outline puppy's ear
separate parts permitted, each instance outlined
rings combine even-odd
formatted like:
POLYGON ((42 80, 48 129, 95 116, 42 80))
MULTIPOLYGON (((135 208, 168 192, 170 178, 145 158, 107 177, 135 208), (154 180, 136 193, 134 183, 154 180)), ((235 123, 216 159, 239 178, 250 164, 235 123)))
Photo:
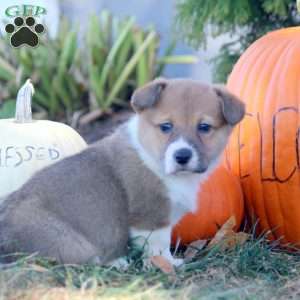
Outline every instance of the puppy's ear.
POLYGON ((220 85, 215 85, 214 89, 217 95, 221 100, 221 106, 223 115, 228 124, 232 125, 233 126, 235 125, 242 120, 245 114, 245 104, 239 99, 234 95, 228 91, 225 87, 220 85))
POLYGON ((163 78, 159 78, 155 80, 136 90, 133 94, 131 100, 131 104, 133 108, 136 112, 140 112, 146 109, 154 106, 158 101, 160 98, 162 90, 163 91, 167 84, 167 80, 163 78))

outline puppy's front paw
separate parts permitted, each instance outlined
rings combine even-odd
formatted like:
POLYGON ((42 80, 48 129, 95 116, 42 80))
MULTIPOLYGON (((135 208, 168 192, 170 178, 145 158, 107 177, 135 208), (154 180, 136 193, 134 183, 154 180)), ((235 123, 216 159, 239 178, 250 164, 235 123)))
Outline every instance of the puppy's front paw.
POLYGON ((184 262, 182 261, 184 260, 175 258, 168 256, 168 257, 161 255, 156 255, 158 256, 154 256, 147 258, 149 259, 144 260, 144 267, 149 268, 155 266, 159 268, 165 272, 166 273, 171 273, 175 272, 174 267, 178 267, 184 262))

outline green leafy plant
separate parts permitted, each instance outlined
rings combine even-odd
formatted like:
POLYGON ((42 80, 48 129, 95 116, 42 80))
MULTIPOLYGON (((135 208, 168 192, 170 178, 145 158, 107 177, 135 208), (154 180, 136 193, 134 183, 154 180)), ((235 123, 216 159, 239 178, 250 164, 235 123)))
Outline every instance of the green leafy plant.
POLYGON ((69 122, 73 112, 81 106, 81 100, 83 96, 84 88, 76 79, 74 73, 80 69, 80 52, 77 46, 77 31, 71 30, 68 23, 63 20, 57 38, 53 39, 47 36, 37 48, 32 48, 24 47, 17 49, 12 49, 7 40, 0 41, 0 83, 1 91, 0 100, 3 104, 2 115, 10 116, 14 107, 11 102, 16 98, 17 92, 21 85, 27 78, 31 78, 36 90, 34 97, 34 107, 35 111, 44 112, 50 119, 60 119, 69 122))
POLYGON ((197 59, 193 56, 171 56, 175 44, 171 43, 164 56, 158 59, 157 52, 160 43, 158 35, 152 27, 147 30, 143 30, 136 25, 133 18, 122 20, 115 18, 108 12, 104 10, 99 17, 93 16, 90 20, 87 37, 87 59, 88 63, 85 71, 89 80, 90 104, 92 111, 97 110, 99 114, 110 109, 113 104, 123 105, 130 97, 133 90, 156 77, 161 75, 166 64, 191 63, 195 63, 197 59))
POLYGON ((107 11, 103 11, 99 16, 91 16, 85 39, 78 44, 78 29, 72 29, 69 23, 64 19, 61 23, 58 36, 54 39, 46 35, 37 48, 27 48, 12 49, 7 40, 0 40, 0 117, 8 117, 12 115, 13 103, 18 89, 27 78, 31 78, 36 90, 33 100, 33 107, 36 112, 42 112, 45 117, 71 123, 75 112, 82 112, 84 122, 90 122, 103 114, 111 111, 116 105, 121 106, 127 105, 133 90, 156 77, 161 75, 167 64, 195 63, 197 59, 193 56, 171 56, 175 44, 171 43, 163 57, 158 57, 158 50, 160 42, 158 35, 152 27, 145 31, 137 26, 133 18, 119 19, 115 17, 107 11))
POLYGON ((187 40, 191 45, 197 48, 206 45, 208 35, 216 37, 226 33, 235 38, 232 42, 223 44, 219 55, 212 60, 214 64, 214 80, 218 82, 226 82, 227 76, 230 72, 233 65, 246 48, 257 39, 269 31, 284 27, 297 26, 300 22, 299 14, 297 16, 296 0, 245 0, 241 1, 231 0, 215 0, 211 1, 201 0, 177 0, 177 7, 178 11, 177 18, 177 24, 183 39, 187 40))

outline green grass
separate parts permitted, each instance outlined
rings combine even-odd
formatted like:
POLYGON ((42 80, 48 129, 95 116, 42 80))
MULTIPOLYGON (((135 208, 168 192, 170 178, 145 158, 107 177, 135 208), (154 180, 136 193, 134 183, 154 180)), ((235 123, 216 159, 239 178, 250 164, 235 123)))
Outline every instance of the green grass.
POLYGON ((300 299, 300 255, 296 253, 288 253, 274 249, 274 244, 268 244, 262 239, 251 239, 243 245, 229 251, 223 252, 217 247, 207 250, 201 250, 193 261, 178 268, 175 276, 165 274, 153 267, 147 269, 143 268, 140 259, 132 260, 127 271, 123 271, 112 268, 105 268, 94 266, 60 266, 41 259, 21 259, 14 265, 1 267, 0 276, 0 299, 53 299, 57 300, 64 299, 144 299, 262 299, 300 299))

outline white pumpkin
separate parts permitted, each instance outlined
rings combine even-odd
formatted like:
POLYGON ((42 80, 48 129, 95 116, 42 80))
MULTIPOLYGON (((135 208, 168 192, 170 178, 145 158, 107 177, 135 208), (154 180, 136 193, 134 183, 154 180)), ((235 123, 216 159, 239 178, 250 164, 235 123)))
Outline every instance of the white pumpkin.
POLYGON ((16 115, 16 119, 4 119, 0 120, 0 197, 12 192, 18 188, 24 183, 36 172, 44 167, 56 162, 61 159, 79 152, 87 146, 85 142, 79 134, 70 127, 64 124, 56 122, 43 120, 32 120, 31 105, 31 100, 34 90, 30 80, 28 80, 19 91, 17 96, 16 115))

